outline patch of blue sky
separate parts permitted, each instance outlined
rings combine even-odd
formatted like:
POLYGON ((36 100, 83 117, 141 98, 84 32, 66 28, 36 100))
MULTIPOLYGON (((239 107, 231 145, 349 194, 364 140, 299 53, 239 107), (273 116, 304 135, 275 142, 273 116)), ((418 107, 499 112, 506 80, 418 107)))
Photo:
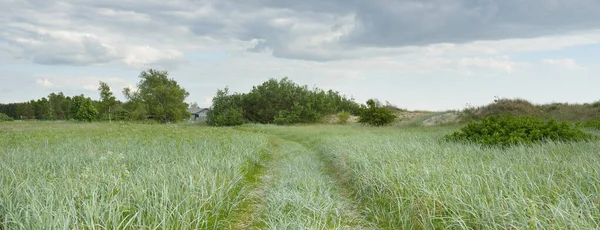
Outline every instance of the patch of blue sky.
POLYGON ((533 51, 523 52, 519 52, 507 53, 513 61, 530 62, 538 62, 545 59, 571 59, 575 60, 579 63, 588 63, 592 61, 596 61, 597 62, 600 57, 598 55, 600 52, 600 42, 598 43, 590 44, 574 46, 564 48, 555 50, 533 51))

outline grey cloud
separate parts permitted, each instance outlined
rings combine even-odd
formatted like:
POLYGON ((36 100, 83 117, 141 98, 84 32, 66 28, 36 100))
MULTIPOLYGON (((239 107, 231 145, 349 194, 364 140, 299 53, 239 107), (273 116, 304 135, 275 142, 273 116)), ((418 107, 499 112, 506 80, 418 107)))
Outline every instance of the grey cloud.
POLYGON ((111 49, 103 45, 97 38, 86 36, 77 36, 73 39, 65 39, 54 36, 51 34, 47 34, 24 30, 14 30, 10 35, 4 34, 0 35, 0 39, 15 47, 19 47, 21 52, 16 56, 31 59, 34 63, 49 65, 85 65, 106 63, 111 61, 114 57, 111 49))
POLYGON ((590 0, 551 1, 547 0, 505 0, 501 1, 485 0, 471 0, 449 1, 442 0, 426 1, 385 1, 357 6, 356 16, 357 28, 343 38, 343 42, 369 46, 390 46, 423 45, 438 43, 459 43, 480 40, 493 40, 513 38, 526 38, 572 32, 583 30, 600 28, 600 1, 590 0))
MULTIPOLYGON (((22 22, 54 29, 71 30, 84 30, 90 28, 100 28, 102 32, 109 32, 122 37, 126 37, 132 42, 152 41, 176 46, 182 43, 193 44, 200 36, 223 42, 234 40, 248 42, 260 40, 254 47, 248 47, 247 52, 271 52, 275 57, 323 61, 357 57, 348 51, 366 47, 397 47, 425 45, 439 43, 461 43, 480 40, 494 40, 512 38, 525 38, 559 34, 600 28, 600 0, 434 0, 375 0, 371 1, 355 0, 301 0, 173 0, 169 1, 157 0, 140 1, 126 0, 93 1, 89 0, 66 0, 50 3, 41 0, 15 1, 0 0, 3 5, 10 4, 10 8, 0 9, 0 31, 8 31, 1 34, 0 39, 10 37, 12 32, 3 22, 22 22), (341 35, 337 39, 314 42, 315 38, 337 32, 341 35), (290 21, 285 26, 275 25, 271 22, 278 18, 284 18, 290 21)), ((109 50, 93 41, 83 41, 77 50, 57 38, 33 49, 21 46, 36 62, 47 64, 71 64, 81 65, 107 62, 118 57, 110 56, 109 50)), ((28 31, 16 31, 24 35, 28 31)))

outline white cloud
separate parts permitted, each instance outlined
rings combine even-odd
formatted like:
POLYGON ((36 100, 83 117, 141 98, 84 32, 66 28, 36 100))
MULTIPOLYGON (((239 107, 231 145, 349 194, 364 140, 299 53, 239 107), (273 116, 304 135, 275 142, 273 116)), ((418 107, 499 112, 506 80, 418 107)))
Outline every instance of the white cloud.
POLYGON ((153 47, 149 46, 133 46, 123 47, 121 51, 123 58, 123 62, 128 65, 137 69, 150 67, 173 68, 178 64, 184 62, 183 54, 179 51, 174 49, 168 49, 170 48, 162 49, 153 47))
POLYGON ((36 80, 36 84, 41 85, 41 86, 51 88, 56 87, 56 85, 51 82, 46 78, 42 79, 38 79, 36 80))
POLYGON ((95 91, 97 91, 100 81, 106 82, 111 88, 115 94, 119 94, 122 89, 132 84, 125 79, 114 77, 83 76, 56 75, 44 74, 40 74, 35 76, 37 78, 36 83, 37 84, 48 88, 52 88, 58 91, 65 90, 95 91))
POLYGON ((543 62, 542 63, 547 65, 554 66, 570 70, 582 70, 587 68, 578 65, 576 61, 572 59, 545 59, 541 61, 543 62))

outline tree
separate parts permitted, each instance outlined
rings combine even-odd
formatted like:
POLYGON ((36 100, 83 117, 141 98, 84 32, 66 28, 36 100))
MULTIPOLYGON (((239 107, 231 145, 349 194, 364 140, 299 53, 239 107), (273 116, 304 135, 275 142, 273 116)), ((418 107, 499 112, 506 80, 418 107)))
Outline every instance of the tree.
POLYGON ((357 114, 361 107, 351 99, 349 99, 332 90, 326 91, 317 88, 309 89, 306 85, 302 86, 298 85, 286 77, 280 80, 274 79, 270 79, 262 84, 254 87, 249 93, 228 95, 228 89, 218 91, 216 96, 213 100, 213 106, 207 117, 207 123, 214 125, 223 125, 221 121, 226 121, 225 117, 236 121, 226 125, 233 125, 242 123, 246 121, 260 123, 290 124, 315 122, 325 115, 332 114, 343 111, 350 111, 357 114), (241 113, 242 119, 237 119, 241 113))
POLYGON ((78 114, 77 116, 80 107, 82 103, 85 98, 83 94, 81 95, 75 96, 71 99, 69 109, 69 119, 77 119, 78 121, 78 114))
POLYGON ((375 126, 381 126, 389 124, 395 120, 396 116, 392 112, 392 111, 387 108, 376 105, 378 104, 374 99, 370 99, 366 102, 368 107, 362 107, 359 122, 362 123, 366 123, 375 126))
POLYGON ((66 119, 66 114, 65 109, 63 106, 65 102, 66 98, 62 92, 57 93, 59 94, 52 93, 48 96, 49 100, 50 106, 53 112, 53 116, 55 119, 62 120, 66 119))
POLYGON ((34 107, 35 111, 35 117, 36 119, 45 120, 53 119, 53 112, 50 105, 49 101, 44 97, 42 98, 37 100, 34 107))
POLYGON ((98 115, 98 111, 96 109, 93 105, 92 100, 89 98, 83 98, 78 108, 76 116, 77 120, 90 122, 94 120, 98 115))
POLYGON ((138 102, 135 107, 136 109, 132 114, 134 117, 135 111, 146 112, 148 118, 160 121, 164 123, 178 121, 183 119, 189 117, 188 106, 184 101, 190 94, 173 79, 168 79, 168 71, 160 71, 152 69, 148 69, 147 71, 143 71, 139 76, 141 79, 137 86, 138 86, 138 92, 133 92, 129 89, 124 90, 125 95, 131 100, 138 102), (139 104, 140 101, 144 104, 139 104))
POLYGON ((111 119, 111 111, 117 102, 107 83, 100 81, 98 90, 100 91, 100 111, 99 111, 102 117, 108 117, 110 123, 111 119))
POLYGON ((212 105, 211 109, 207 112, 207 123, 213 126, 232 126, 244 124, 246 122, 243 116, 244 112, 241 107, 242 99, 241 95, 237 94, 229 95, 229 90, 227 87, 223 90, 218 90, 215 96, 212 101, 212 105))
POLYGON ((22 113, 23 119, 35 119, 35 102, 36 101, 32 100, 31 101, 24 104, 23 109, 23 115, 22 113))

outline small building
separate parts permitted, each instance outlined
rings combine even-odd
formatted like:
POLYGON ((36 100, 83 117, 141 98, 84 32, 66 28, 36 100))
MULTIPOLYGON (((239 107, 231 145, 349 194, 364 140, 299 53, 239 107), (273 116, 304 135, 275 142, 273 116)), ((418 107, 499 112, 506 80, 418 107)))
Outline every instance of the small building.
POLYGON ((206 121, 207 116, 207 112, 210 110, 208 108, 204 108, 194 107, 193 108, 189 108, 188 111, 190 114, 190 121, 206 121))

